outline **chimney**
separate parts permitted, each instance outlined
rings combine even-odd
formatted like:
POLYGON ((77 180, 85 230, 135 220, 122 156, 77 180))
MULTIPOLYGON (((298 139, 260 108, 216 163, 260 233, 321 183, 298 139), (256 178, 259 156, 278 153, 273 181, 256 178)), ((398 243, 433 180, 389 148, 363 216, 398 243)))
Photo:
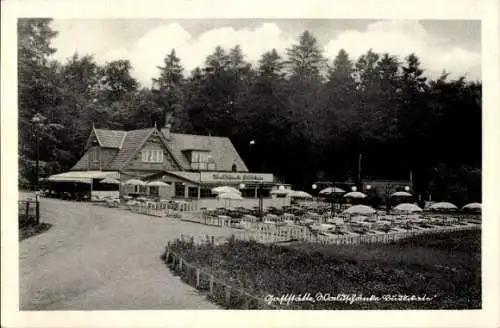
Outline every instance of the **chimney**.
POLYGON ((165 121, 164 128, 161 129, 161 131, 165 138, 168 140, 170 139, 171 127, 171 120, 172 114, 168 112, 166 113, 165 114, 165 121))

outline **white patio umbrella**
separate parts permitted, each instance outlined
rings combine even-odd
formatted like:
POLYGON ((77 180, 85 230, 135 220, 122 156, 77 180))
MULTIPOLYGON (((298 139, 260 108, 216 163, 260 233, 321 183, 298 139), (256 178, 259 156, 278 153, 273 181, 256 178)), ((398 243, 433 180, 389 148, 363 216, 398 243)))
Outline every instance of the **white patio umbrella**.
POLYGON ((363 215, 367 215, 376 213, 376 210, 369 206, 365 205, 354 205, 345 210, 343 213, 348 214, 352 214, 350 215, 356 214, 363 215))
POLYGON ((451 203, 447 202, 439 202, 432 204, 429 208, 429 209, 434 210, 455 210, 459 208, 455 205, 451 203))
POLYGON ((313 198, 313 196, 306 192, 302 191, 298 191, 292 190, 288 195, 289 197, 298 198, 313 198))
POLYGON ((217 198, 220 199, 229 200, 229 206, 231 201, 232 200, 243 200, 243 198, 240 194, 229 192, 225 192, 227 193, 221 193, 217 195, 217 198))
POLYGON ((470 203, 462 207, 462 210, 474 210, 481 211, 482 209, 482 205, 481 203, 473 202, 475 203, 470 203))
POLYGON ((399 191, 397 192, 393 192, 395 193, 391 194, 391 197, 411 197, 412 195, 413 194, 403 191, 399 191))
POLYGON ((219 186, 221 187, 216 187, 212 189, 211 190, 212 193, 217 194, 231 193, 241 195, 241 192, 235 188, 228 186, 219 186))
POLYGON ((421 212, 422 210, 420 207, 414 204, 406 203, 402 203, 398 205, 393 209, 393 210, 401 212, 411 213, 416 212, 421 212))
POLYGON ((144 186, 147 184, 143 181, 138 179, 131 179, 127 181, 126 180, 125 185, 137 185, 144 186))
POLYGON ((367 196, 364 193, 356 191, 352 191, 354 192, 350 192, 344 195, 344 197, 349 198, 364 198, 367 196))
POLYGON ((153 182, 149 182, 148 181, 147 186, 159 186, 157 187, 164 186, 168 186, 168 184, 162 181, 151 181, 153 182))
POLYGON ((336 227, 335 225, 329 224, 320 223, 318 224, 314 224, 311 228, 314 230, 323 231, 327 231, 336 227))
POLYGON ((116 179, 110 178, 106 178, 101 181, 100 182, 100 183, 111 184, 120 184, 120 181, 116 179))
POLYGON ((270 194, 275 194, 286 195, 292 192, 292 190, 288 189, 278 190, 280 189, 275 189, 270 191, 270 194))
POLYGON ((217 196, 218 199, 233 200, 243 200, 243 197, 239 194, 227 192, 228 193, 221 193, 218 195, 217 196))
POLYGON ((323 189, 318 193, 321 195, 327 195, 336 194, 345 193, 345 190, 341 189, 342 188, 333 187, 329 187, 324 189, 323 189))

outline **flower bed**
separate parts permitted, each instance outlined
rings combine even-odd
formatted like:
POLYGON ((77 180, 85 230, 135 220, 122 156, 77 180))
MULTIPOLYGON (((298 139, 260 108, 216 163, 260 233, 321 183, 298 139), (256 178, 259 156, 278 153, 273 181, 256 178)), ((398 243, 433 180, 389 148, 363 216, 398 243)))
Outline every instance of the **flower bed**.
POLYGON ((264 300, 267 295, 302 294, 309 293, 314 296, 317 292, 336 294, 356 294, 381 296, 389 294, 427 296, 433 299, 423 302, 339 302, 293 302, 283 308, 304 309, 466 309, 481 308, 480 235, 480 231, 462 231, 437 235, 424 235, 387 245, 332 245, 328 246, 304 244, 290 246, 264 245, 253 242, 230 240, 226 243, 218 246, 198 246, 185 242, 174 243, 170 246, 187 261, 200 269, 228 283, 236 289, 242 289, 264 300))

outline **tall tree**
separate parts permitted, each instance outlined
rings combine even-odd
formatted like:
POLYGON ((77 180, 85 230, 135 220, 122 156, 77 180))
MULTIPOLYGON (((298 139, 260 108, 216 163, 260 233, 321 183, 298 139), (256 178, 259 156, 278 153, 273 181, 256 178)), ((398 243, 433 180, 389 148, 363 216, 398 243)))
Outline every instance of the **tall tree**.
POLYGON ((317 100, 325 71, 326 63, 317 40, 309 31, 306 31, 299 36, 298 43, 287 49, 287 67, 290 74, 290 79, 287 88, 291 96, 288 99, 289 114, 287 118, 290 126, 290 140, 294 147, 290 151, 294 154, 290 161, 293 165, 293 169, 300 172, 304 172, 304 175, 298 178, 304 182, 310 178, 306 172, 316 171, 319 162, 318 159, 320 144, 320 134, 318 129, 316 129, 315 122, 319 121, 320 114, 318 106, 315 105, 317 100), (305 160, 298 160, 295 156, 304 151, 305 160))
POLYGON ((236 118, 238 125, 238 136, 236 140, 242 151, 242 155, 247 161, 249 166, 255 170, 273 169, 276 173, 283 172, 282 162, 276 161, 281 155, 285 145, 287 125, 284 119, 286 96, 282 87, 284 79, 283 74, 283 61, 274 49, 263 54, 259 61, 259 65, 255 77, 241 101, 241 109, 236 118), (256 143, 250 147, 249 141, 256 143))
POLYGON ((425 101, 428 89, 426 83, 426 79, 423 75, 424 71, 421 67, 419 58, 415 54, 411 54, 405 58, 405 62, 402 68, 401 84, 402 98, 399 119, 399 127, 406 146, 402 151, 404 151, 408 160, 411 161, 415 160, 422 155, 423 147, 423 141, 429 131, 425 131, 429 121, 428 108, 425 101), (426 123, 421 126, 415 124, 415 122, 419 122, 426 123))
POLYGON ((83 146, 87 138, 93 122, 102 122, 104 127, 109 120, 108 112, 104 110, 105 106, 100 102, 105 99, 101 89, 101 67, 99 67, 92 56, 86 55, 80 57, 78 54, 74 54, 65 64, 60 67, 58 79, 58 85, 60 92, 61 100, 52 110, 54 116, 53 120, 61 123, 65 127, 60 136, 66 146, 60 150, 61 163, 62 167, 67 168, 74 164, 83 150, 83 146))
MULTIPOLYGON (((188 132, 191 128, 191 127, 187 118, 187 113, 184 104, 184 97, 185 81, 183 73, 184 69, 180 61, 176 54, 175 49, 172 49, 170 53, 164 58, 164 66, 159 66, 160 74, 159 78, 153 80, 153 92, 154 92, 157 105, 161 108, 164 114, 168 112, 172 114, 173 120, 173 130, 180 132, 188 132)), ((165 123, 163 119, 159 121, 165 123)))
POLYGON ((217 46, 212 54, 208 55, 205 61, 206 66, 204 71, 199 71, 194 75, 190 82, 189 90, 195 90, 199 94, 190 96, 187 107, 190 116, 193 120, 194 129, 204 133, 231 136, 235 134, 235 115, 240 107, 240 100, 248 82, 249 66, 244 62, 239 47, 236 47, 228 53, 221 47, 217 46))
POLYGON ((335 58, 333 62, 333 65, 329 67, 328 72, 328 81, 334 83, 337 81, 344 83, 353 79, 353 64, 348 53, 344 49, 340 49, 335 58))
POLYGON ((346 151, 348 147, 348 142, 351 138, 351 134, 355 130, 357 119, 355 107, 357 98, 355 94, 356 90, 356 84, 353 76, 354 72, 353 65, 348 53, 342 48, 337 54, 328 70, 327 82, 323 86, 321 90, 321 96, 316 103, 319 107, 320 117, 316 128, 321 130, 321 138, 324 149, 322 158, 320 159, 322 167, 328 167, 327 173, 331 180, 339 180, 345 177, 345 167, 349 167, 348 158, 346 151))
MULTIPOLYGON (((53 78, 57 73, 58 66, 50 63, 49 57, 57 50, 51 46, 51 41, 58 33, 50 28, 51 19, 30 19, 18 19, 18 105, 19 111, 18 132, 18 145, 20 153, 19 164, 21 173, 30 170, 36 153, 35 127, 31 120, 37 114, 47 116, 58 97, 58 91, 53 78)), ((41 159, 49 160, 44 153, 40 152, 45 156, 41 159)), ((30 175, 30 183, 34 182, 30 175)), ((20 175, 20 179, 27 180, 20 175)))
POLYGON ((132 66, 129 60, 116 60, 107 63, 102 69, 102 80, 101 80, 103 91, 105 95, 105 102, 112 103, 112 102, 121 100, 130 92, 134 92, 138 90, 139 84, 135 78, 133 78, 131 74, 132 66))
POLYGON ((304 31, 299 37, 299 43, 287 49, 288 60, 287 63, 292 79, 297 79, 301 81, 317 81, 321 80, 321 76, 325 67, 326 62, 324 58, 317 39, 308 31, 304 31))
POLYGON ((258 73, 260 77, 270 78, 273 79, 280 78, 284 78, 284 73, 283 71, 285 63, 283 61, 281 57, 274 48, 272 50, 267 52, 263 54, 259 61, 258 73))
POLYGON ((26 125, 34 114, 44 112, 49 108, 51 103, 51 96, 54 92, 52 83, 48 76, 51 74, 51 67, 49 63, 49 57, 57 50, 51 46, 51 40, 58 34, 50 28, 51 19, 18 19, 18 73, 19 93, 18 91, 19 103, 20 129, 26 125))
POLYGON ((207 108, 206 106, 208 101, 206 92, 205 91, 205 81, 206 77, 200 67, 196 67, 191 73, 186 82, 185 87, 185 101, 184 103, 188 117, 195 133, 207 134, 210 130, 206 123, 206 118, 210 116, 207 114, 207 108))
POLYGON ((355 65, 355 71, 356 79, 358 83, 361 90, 365 90, 370 87, 377 81, 378 73, 377 68, 377 64, 380 58, 380 55, 376 53, 371 49, 369 49, 366 54, 361 55, 358 59, 355 65))

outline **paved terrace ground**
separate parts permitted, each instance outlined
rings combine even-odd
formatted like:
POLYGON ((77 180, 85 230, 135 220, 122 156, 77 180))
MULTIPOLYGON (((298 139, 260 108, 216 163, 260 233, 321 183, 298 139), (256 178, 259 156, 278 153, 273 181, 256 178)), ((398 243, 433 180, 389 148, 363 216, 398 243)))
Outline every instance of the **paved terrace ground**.
POLYGON ((207 235, 222 236, 230 234, 230 230, 171 219, 134 214, 124 209, 108 208, 90 204, 52 199, 41 199, 41 213, 42 221, 53 225, 49 231, 20 242, 20 310, 121 310, 144 309, 213 309, 218 308, 172 274, 159 258, 167 241, 172 240, 181 235, 207 235))

